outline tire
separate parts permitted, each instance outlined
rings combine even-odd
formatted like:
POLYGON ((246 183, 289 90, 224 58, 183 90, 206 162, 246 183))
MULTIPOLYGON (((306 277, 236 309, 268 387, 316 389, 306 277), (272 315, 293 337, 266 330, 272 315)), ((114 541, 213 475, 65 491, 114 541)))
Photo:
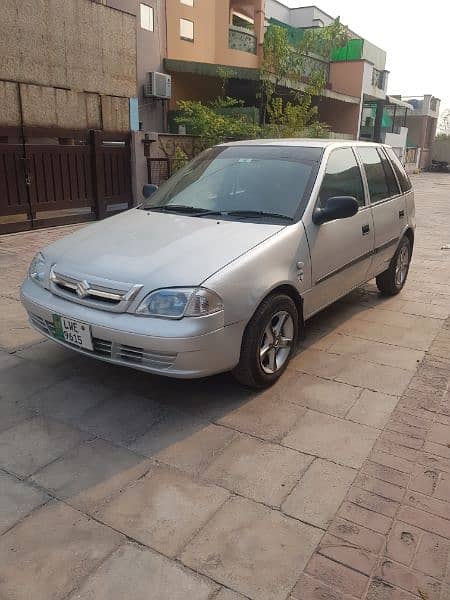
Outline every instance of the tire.
POLYGON ((234 377, 242 384, 248 387, 261 389, 273 385, 280 377, 286 369, 295 349, 299 332, 299 316, 295 303, 289 296, 279 293, 274 293, 263 300, 246 327, 243 337, 239 364, 233 371, 234 377))
POLYGON ((404 236, 402 239, 392 260, 388 269, 376 277, 376 283, 379 290, 383 296, 393 296, 399 293, 404 286, 407 279, 411 258, 411 243, 408 237, 404 236))

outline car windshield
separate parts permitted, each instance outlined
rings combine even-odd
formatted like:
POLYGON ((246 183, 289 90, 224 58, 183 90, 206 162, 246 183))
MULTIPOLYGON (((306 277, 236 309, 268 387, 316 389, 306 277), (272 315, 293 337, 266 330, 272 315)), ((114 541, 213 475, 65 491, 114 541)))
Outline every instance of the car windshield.
POLYGON ((277 218, 293 220, 296 216, 301 202, 309 192, 321 160, 323 149, 319 147, 269 146, 241 146, 220 146, 205 151, 163 184, 141 207, 145 209, 173 213, 178 212, 194 216, 222 215, 231 218, 277 218))

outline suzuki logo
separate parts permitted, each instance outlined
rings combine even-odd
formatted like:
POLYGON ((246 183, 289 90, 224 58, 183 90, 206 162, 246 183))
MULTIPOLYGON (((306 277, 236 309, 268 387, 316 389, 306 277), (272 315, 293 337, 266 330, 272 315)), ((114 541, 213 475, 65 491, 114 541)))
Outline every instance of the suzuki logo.
POLYGON ((88 294, 89 296, 90 287, 89 283, 85 280, 83 280, 78 283, 76 287, 76 292, 77 296, 81 298, 85 298, 88 294))

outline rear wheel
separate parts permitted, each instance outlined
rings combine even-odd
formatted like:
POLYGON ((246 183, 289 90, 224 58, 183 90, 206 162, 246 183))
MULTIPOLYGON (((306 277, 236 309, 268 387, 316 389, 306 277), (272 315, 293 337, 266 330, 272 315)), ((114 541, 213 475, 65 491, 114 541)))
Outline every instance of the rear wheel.
POLYGON ((398 294, 403 287, 406 281, 409 269, 411 258, 411 244, 408 237, 404 237, 400 243, 388 269, 379 275, 376 279, 377 286, 382 295, 391 296, 398 294))
POLYGON ((265 299, 258 308, 249 323, 244 333, 241 349, 240 361, 233 374, 239 382, 249 387, 260 388, 268 387, 277 381, 286 368, 295 348, 298 337, 298 325, 299 317, 297 309, 292 299, 284 294, 273 294, 265 299))

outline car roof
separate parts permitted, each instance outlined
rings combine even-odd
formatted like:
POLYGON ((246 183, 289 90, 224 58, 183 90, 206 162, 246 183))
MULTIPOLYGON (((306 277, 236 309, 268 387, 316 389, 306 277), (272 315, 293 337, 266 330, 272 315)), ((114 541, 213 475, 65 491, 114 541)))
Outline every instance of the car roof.
POLYGON ((373 142, 367 142, 354 140, 342 139, 305 138, 284 138, 280 139, 257 139, 223 143, 219 146, 277 146, 326 148, 332 146, 342 147, 343 146, 384 146, 384 144, 380 144, 373 142))

